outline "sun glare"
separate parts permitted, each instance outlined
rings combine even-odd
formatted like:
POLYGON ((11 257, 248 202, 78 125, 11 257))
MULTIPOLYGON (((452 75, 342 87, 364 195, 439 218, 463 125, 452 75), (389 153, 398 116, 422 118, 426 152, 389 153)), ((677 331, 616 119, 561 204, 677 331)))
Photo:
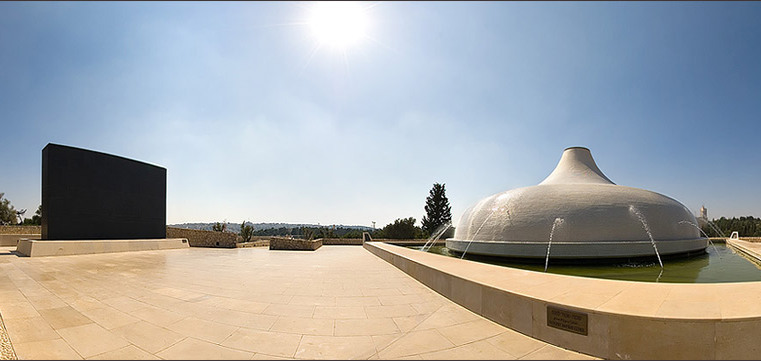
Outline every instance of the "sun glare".
POLYGON ((355 2, 327 1, 329 2, 317 2, 313 4, 308 22, 312 34, 320 44, 342 50, 357 44, 366 37, 366 32, 368 25, 368 20, 366 14, 366 8, 355 2))

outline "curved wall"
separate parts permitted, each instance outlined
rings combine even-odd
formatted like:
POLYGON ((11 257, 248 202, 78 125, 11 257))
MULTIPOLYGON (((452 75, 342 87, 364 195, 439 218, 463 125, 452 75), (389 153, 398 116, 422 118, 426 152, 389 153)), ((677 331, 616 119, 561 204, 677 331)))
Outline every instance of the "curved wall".
POLYGON ((497 266, 457 259, 377 242, 367 242, 364 248, 451 300, 486 318, 527 335, 564 348, 607 359, 757 359, 761 351, 761 291, 761 282, 706 284, 668 284, 607 280, 542 273, 497 266), (585 334, 568 330, 584 324, 585 334), (562 328, 564 320, 568 321, 566 329, 562 328))

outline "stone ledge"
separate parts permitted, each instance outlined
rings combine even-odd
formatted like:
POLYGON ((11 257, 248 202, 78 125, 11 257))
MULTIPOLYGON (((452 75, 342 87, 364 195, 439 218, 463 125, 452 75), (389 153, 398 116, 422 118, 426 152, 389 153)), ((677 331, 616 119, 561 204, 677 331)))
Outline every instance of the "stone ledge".
POLYGON ((37 239, 41 238, 41 234, 37 233, 38 234, 0 234, 0 246, 17 246, 19 240, 24 239, 37 239))
POLYGON ((138 239, 116 240, 34 240, 24 239, 20 240, 17 246, 17 252, 25 256, 34 257, 90 254, 103 253, 123 252, 187 248, 190 246, 185 238, 170 238, 168 239, 138 239))
POLYGON ((550 274, 510 268, 457 259, 377 242, 367 242, 364 248, 403 271, 435 291, 479 315, 524 334, 564 348, 607 359, 756 359, 761 351, 761 305, 757 301, 761 296, 761 282, 742 282, 705 284, 653 283, 599 279, 550 274), (559 308, 585 316, 588 321, 586 336, 551 327, 547 316, 551 307, 559 308))

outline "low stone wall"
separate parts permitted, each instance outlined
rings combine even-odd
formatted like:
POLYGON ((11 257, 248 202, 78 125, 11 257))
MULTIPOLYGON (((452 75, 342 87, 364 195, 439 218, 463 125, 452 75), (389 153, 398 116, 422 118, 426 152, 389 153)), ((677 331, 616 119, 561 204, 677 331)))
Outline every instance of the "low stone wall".
POLYGON ((0 234, 41 234, 41 226, 36 225, 34 226, 5 225, 4 225, 0 225, 0 234))
POLYGON ((237 248, 237 235, 229 232, 222 232, 199 230, 188 229, 171 227, 167 227, 167 238, 186 238, 188 241, 191 247, 204 247, 227 248, 237 248))
POLYGON ((561 275, 503 267, 427 253, 379 242, 366 242, 363 247, 435 291, 476 314, 526 335, 558 346, 604 359, 717 359, 721 360, 758 359, 761 334, 761 309, 757 301, 761 282, 700 283, 696 284, 633 282, 561 275))
MULTIPOLYGON (((363 238, 323 238, 323 245, 363 245, 363 238)), ((412 246, 417 245, 423 245, 429 240, 425 239, 372 239, 376 242, 381 242, 398 245, 412 246)), ((444 245, 446 240, 438 240, 434 243, 437 245, 444 245)))
POLYGON ((324 238, 322 239, 323 245, 362 245, 363 243, 363 239, 359 238, 324 238))
POLYGON ((278 237, 271 237, 269 243, 269 250, 305 250, 314 251, 322 246, 322 239, 310 240, 297 239, 278 237))
POLYGON ((0 234, 0 246, 16 246, 21 239, 40 239, 42 234, 0 234))
POLYGON ((269 239, 264 239, 262 240, 253 240, 249 242, 244 242, 236 244, 238 248, 262 247, 268 247, 270 242, 269 239))

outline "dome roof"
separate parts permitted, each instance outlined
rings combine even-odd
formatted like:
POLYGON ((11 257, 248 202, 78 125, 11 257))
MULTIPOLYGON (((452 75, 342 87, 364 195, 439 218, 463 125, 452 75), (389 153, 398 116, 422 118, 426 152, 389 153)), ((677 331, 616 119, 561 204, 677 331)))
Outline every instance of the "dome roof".
POLYGON ((454 238, 447 240, 447 247, 456 251, 471 253, 523 257, 544 257, 552 233, 552 257, 580 258, 623 257, 654 255, 654 242, 662 255, 706 249, 708 239, 700 237, 696 219, 686 207, 674 199, 651 191, 617 185, 604 175, 594 162, 589 149, 580 147, 566 148, 555 170, 538 185, 510 190, 484 198, 464 212, 456 228, 454 238))

